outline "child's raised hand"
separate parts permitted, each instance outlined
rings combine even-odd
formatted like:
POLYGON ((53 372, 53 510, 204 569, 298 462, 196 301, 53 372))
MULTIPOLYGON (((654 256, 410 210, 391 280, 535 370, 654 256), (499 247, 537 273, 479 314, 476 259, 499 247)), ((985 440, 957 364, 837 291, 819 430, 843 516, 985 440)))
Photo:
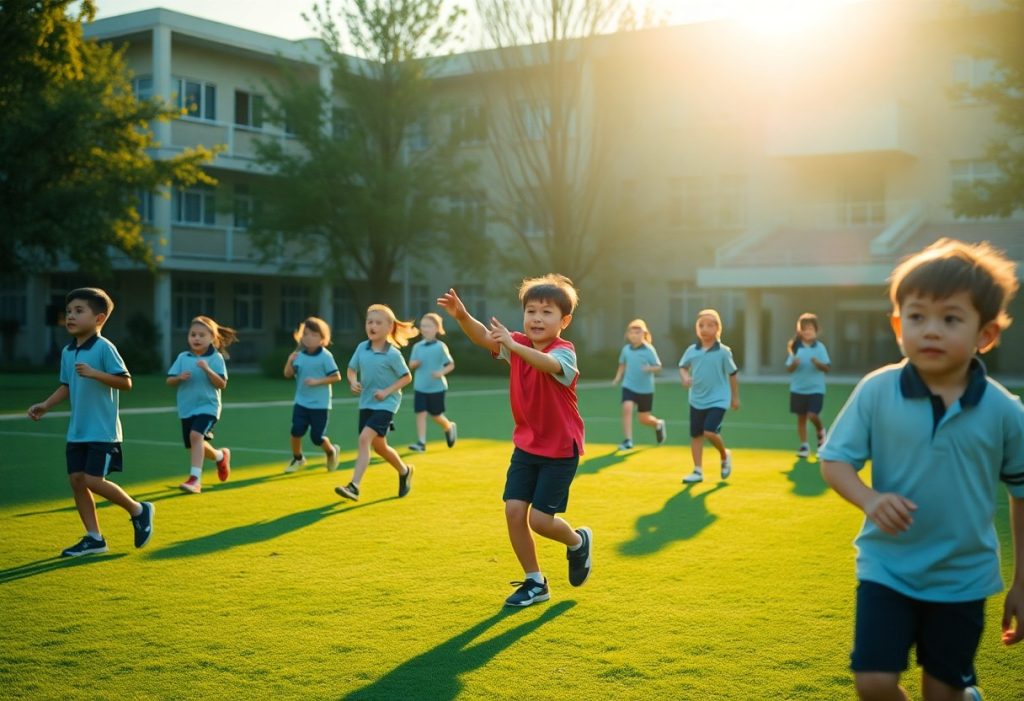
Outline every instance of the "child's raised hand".
POLYGON ((86 363, 80 362, 75 364, 75 372, 80 376, 90 378, 98 374, 96 370, 86 363))
POLYGON ((489 335, 492 340, 506 346, 510 346, 513 342, 509 330, 495 317, 491 317, 489 335))
POLYGON ((178 379, 183 382, 188 380, 192 377, 191 372, 187 371, 183 371, 178 375, 178 379))
POLYGON ((289 355, 287 363, 292 364, 293 364, 296 359, 298 355, 298 351, 294 351, 289 355))
POLYGON ((353 394, 361 394, 362 390, 362 386, 360 382, 357 381, 350 384, 350 388, 353 394))
POLYGON ((1009 646, 1024 640, 1024 583, 1009 587, 1006 595, 1002 620, 1002 644, 1009 646))
POLYGON ((304 382, 305 385, 309 387, 313 387, 318 386, 319 382, 316 378, 307 378, 304 382))
POLYGON ((200 359, 196 361, 196 366, 201 369, 205 371, 209 369, 209 367, 206 361, 202 359, 200 359))
POLYGON ((31 406, 28 410, 28 417, 35 421, 39 421, 48 411, 48 409, 44 403, 38 403, 31 406))
POLYGON ((465 306, 452 287, 437 299, 437 304, 445 309, 449 315, 457 320, 464 318, 468 313, 465 306))
POLYGON ((384 390, 378 390, 374 392, 374 398, 378 401, 383 401, 387 397, 389 393, 384 390))
POLYGON ((865 514, 880 528, 889 535, 896 535, 909 529, 913 522, 912 513, 918 508, 912 501, 894 493, 880 493, 863 507, 865 514))
POLYGON ((791 360, 790 364, 792 367, 796 367, 800 365, 801 361, 799 357, 795 356, 791 360))

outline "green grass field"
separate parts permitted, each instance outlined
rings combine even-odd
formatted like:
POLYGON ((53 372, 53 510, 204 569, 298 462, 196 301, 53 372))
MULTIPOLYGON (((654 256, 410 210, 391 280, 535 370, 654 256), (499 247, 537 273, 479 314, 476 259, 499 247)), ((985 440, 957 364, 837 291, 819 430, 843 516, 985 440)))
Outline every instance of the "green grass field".
MULTIPOLYGON (((346 451, 340 472, 328 475, 319 456, 302 473, 284 475, 290 412, 290 384, 237 375, 225 393, 226 402, 281 401, 276 406, 226 407, 215 442, 234 448, 233 477, 222 485, 208 469, 203 495, 186 495, 175 489, 188 470, 174 412, 134 413, 137 409, 169 405, 174 397, 158 377, 136 378, 136 390, 123 396, 126 472, 115 479, 133 495, 156 503, 155 535, 147 548, 135 551, 127 516, 115 507, 101 506, 100 519, 111 550, 105 555, 66 560, 54 556, 83 533, 66 484, 63 451, 67 418, 1 419, 0 500, 0 696, 7 698, 135 698, 534 699, 852 699, 847 663, 852 629, 854 582, 852 541, 862 518, 823 485, 816 462, 794 458, 795 435, 784 385, 743 385, 743 409, 727 416, 724 435, 736 452, 733 478, 684 487, 679 478, 691 468, 685 424, 685 394, 677 385, 659 385, 655 412, 669 420, 669 444, 655 448, 649 430, 637 428, 638 450, 619 455, 618 389, 586 385, 579 393, 589 439, 566 516, 575 525, 590 525, 595 533, 594 572, 586 586, 574 590, 566 580, 565 548, 539 540, 542 567, 551 581, 552 601, 518 611, 501 606, 520 573, 506 538, 500 496, 511 445, 511 420, 502 383, 454 377, 448 413, 460 423, 460 442, 449 451, 432 425, 428 452, 408 458, 418 467, 412 494, 398 501, 394 470, 380 463, 370 468, 359 504, 340 501, 331 488, 347 482, 354 457, 355 405, 344 401, 333 412, 330 434, 346 451)), ((988 700, 1021 699, 1021 651, 999 645, 1000 597, 992 598, 977 667, 988 700)), ((53 376, 3 377, 0 413, 21 411, 53 390, 53 376)), ((415 434, 408 399, 391 442, 404 448, 415 434)), ((1006 573, 1011 565, 1004 495, 999 520, 1006 573)), ((825 416, 831 420, 850 388, 831 388, 825 416)), ((912 691, 919 689, 915 672, 906 679, 912 691)))

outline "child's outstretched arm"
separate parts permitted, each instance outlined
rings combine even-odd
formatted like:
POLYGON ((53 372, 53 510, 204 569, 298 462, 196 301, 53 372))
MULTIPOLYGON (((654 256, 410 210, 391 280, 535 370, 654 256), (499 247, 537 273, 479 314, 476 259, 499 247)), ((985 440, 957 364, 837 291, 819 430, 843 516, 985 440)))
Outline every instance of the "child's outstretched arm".
POLYGON ((457 321, 463 331, 474 344, 484 348, 494 354, 498 352, 500 344, 492 339, 488 329, 479 321, 470 315, 465 306, 452 287, 437 300, 437 304, 445 309, 451 317, 457 321))
POLYGON ((492 317, 489 334, 496 344, 506 347, 510 352, 519 356, 532 367, 543 372, 560 376, 564 371, 558 359, 549 354, 536 349, 516 342, 512 339, 509 331, 496 317, 492 317))
POLYGON ((283 371, 283 376, 288 379, 294 378, 295 374, 295 370, 293 364, 298 355, 298 351, 294 351, 287 358, 283 371))
POLYGON ((1006 645, 1011 645, 1024 640, 1024 498, 1011 498, 1010 512, 1014 559, 1014 573, 1012 582, 1007 592, 1004 604, 1004 611, 1002 619, 1002 642, 1006 645))
POLYGON ((40 420, 52 407, 68 399, 70 392, 68 385, 61 384, 47 399, 40 403, 35 404, 30 407, 27 412, 29 417, 36 421, 40 420))
POLYGON ((918 508, 912 501, 894 493, 880 493, 863 483, 854 467, 849 463, 826 460, 822 462, 822 475, 826 482, 842 497, 862 510, 868 518, 889 535, 895 535, 910 528, 913 522, 912 513, 918 508))
POLYGON ((622 380, 624 373, 625 365, 621 362, 618 366, 616 373, 612 381, 612 385, 616 385, 622 380))

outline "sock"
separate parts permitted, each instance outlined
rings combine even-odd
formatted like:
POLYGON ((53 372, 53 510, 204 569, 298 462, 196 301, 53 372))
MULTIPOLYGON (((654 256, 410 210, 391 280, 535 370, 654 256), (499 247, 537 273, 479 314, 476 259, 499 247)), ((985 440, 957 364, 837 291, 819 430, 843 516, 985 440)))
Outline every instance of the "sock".
POLYGON ((195 477, 199 480, 201 480, 202 474, 202 467, 191 466, 190 471, 190 475, 195 477))
POLYGON ((580 548, 581 548, 584 542, 583 537, 584 536, 580 535, 580 542, 577 544, 573 546, 567 546, 569 551, 576 551, 580 548))
POLYGON ((95 540, 101 540, 103 539, 101 533, 97 531, 96 532, 88 531, 87 530, 87 535, 95 540))
POLYGON ((425 445, 426 441, 426 436, 420 436, 418 439, 418 444, 421 445, 425 445))
POLYGON ((223 450, 219 449, 214 449, 214 458, 217 463, 223 460, 224 456, 223 450))
POLYGON ((543 584, 544 580, 543 573, 539 571, 537 572, 528 572, 524 574, 524 579, 530 579, 538 583, 543 584))
POLYGON ((698 465, 694 467, 694 472, 701 473, 702 473, 702 467, 698 465))
POLYGON ((293 454, 293 459, 297 461, 299 461, 303 459, 303 455, 300 453, 296 454, 293 454))

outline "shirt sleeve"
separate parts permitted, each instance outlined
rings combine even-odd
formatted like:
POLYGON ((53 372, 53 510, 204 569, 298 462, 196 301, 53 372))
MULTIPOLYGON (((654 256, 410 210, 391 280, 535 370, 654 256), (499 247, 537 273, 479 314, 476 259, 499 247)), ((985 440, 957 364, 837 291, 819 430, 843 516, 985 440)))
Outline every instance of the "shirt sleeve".
POLYGON ((785 363, 785 367, 789 367, 792 366, 796 358, 796 355, 790 351, 787 356, 785 363))
POLYGON ((679 368, 689 369, 692 362, 692 358, 691 347, 687 347, 682 356, 678 364, 679 368))
POLYGON ((831 365, 830 357, 826 347, 823 343, 819 342, 820 352, 820 356, 819 361, 827 365, 831 365))
POLYGON ((867 384, 868 380, 862 380, 856 387, 837 417, 830 430, 827 440, 820 453, 821 460, 848 463, 859 471, 870 457, 871 436, 870 409, 872 390, 867 384))
POLYGON ((450 351, 447 345, 443 342, 439 342, 443 356, 444 363, 443 361, 442 367, 445 367, 453 363, 453 359, 451 355, 450 351))
POLYGON ((1003 462, 1000 473, 1000 479, 1007 485, 1007 489, 1014 498, 1020 499, 1024 498, 1024 408, 1019 399, 1015 402, 1012 413, 1005 421, 1003 453, 1003 462))
POLYGON ((618 360, 618 364, 626 364, 626 346, 623 346, 620 352, 618 360))
POLYGON ((738 373, 738 368, 734 360, 731 350, 727 349, 722 349, 726 351, 723 355, 723 368, 728 376, 738 373))
POLYGON ((182 357, 180 353, 172 363, 172 364, 167 373, 170 376, 174 376, 179 375, 182 371, 182 364, 181 359, 182 357))
POLYGON ((216 352, 211 356, 209 365, 212 371, 227 381, 228 378, 225 359, 220 352, 216 352))
POLYGON ((661 366, 660 358, 656 350, 653 346, 649 345, 648 347, 652 360, 651 364, 657 366, 661 366))
POLYGON ((116 348, 112 343, 104 343, 103 361, 103 371, 113 375, 122 376, 131 376, 122 358, 116 348))
POLYGON ((322 351, 324 376, 327 377, 340 372, 335 359, 332 353, 325 349, 322 351))
POLYGON ((404 357, 398 349, 394 349, 394 351, 391 355, 391 366, 396 376, 396 378, 411 374, 404 357))
POLYGON ((350 359, 348 363, 348 368, 358 372, 360 367, 359 362, 359 357, 360 347, 358 344, 350 359))
POLYGON ((576 378, 578 373, 576 353, 568 348, 557 348, 550 351, 549 355, 557 360, 561 367, 561 374, 552 373, 554 378, 564 385, 569 386, 576 378))
POLYGON ((60 384, 69 385, 70 383, 70 378, 68 375, 68 369, 66 361, 65 363, 66 352, 62 350, 59 380, 60 384))

